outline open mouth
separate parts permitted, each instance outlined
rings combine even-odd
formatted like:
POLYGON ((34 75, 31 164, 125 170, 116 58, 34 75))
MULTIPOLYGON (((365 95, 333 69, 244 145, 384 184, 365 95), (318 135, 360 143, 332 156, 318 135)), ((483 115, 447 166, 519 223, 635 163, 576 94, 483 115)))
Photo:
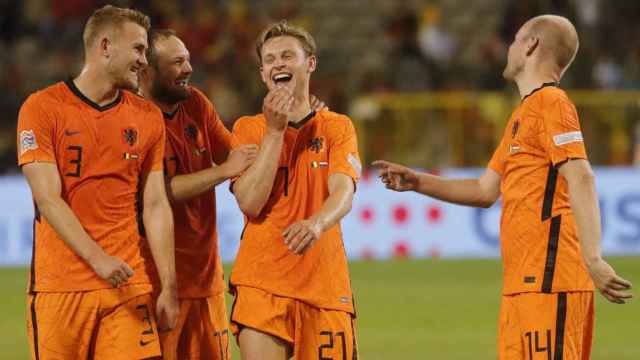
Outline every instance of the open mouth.
POLYGON ((278 73, 273 76, 272 79, 275 84, 285 84, 289 83, 292 79, 292 74, 288 73, 278 73))
POLYGON ((188 86, 189 80, 188 78, 183 78, 185 79, 178 79, 175 81, 175 85, 185 88, 188 86))

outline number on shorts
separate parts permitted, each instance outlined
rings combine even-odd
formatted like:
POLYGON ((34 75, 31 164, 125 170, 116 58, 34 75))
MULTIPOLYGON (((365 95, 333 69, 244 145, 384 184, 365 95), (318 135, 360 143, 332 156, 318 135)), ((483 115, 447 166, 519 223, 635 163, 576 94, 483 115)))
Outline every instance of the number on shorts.
POLYGON ((228 329, 224 329, 223 331, 218 332, 214 332, 214 337, 218 339, 218 342, 220 350, 220 359, 227 359, 226 354, 228 354, 228 343, 229 331, 228 329), (226 341, 222 338, 226 337, 226 341))
POLYGON ((141 310, 143 313, 143 321, 146 321, 149 326, 149 328, 143 331, 141 335, 149 335, 154 333, 153 328, 151 321, 149 307, 145 304, 141 304, 137 306, 136 305, 136 310, 141 310))
POLYGON ((546 347, 542 347, 540 343, 540 336, 539 331, 529 332, 525 333, 525 335, 528 339, 529 358, 532 359, 534 358, 534 353, 547 353, 548 360, 552 360, 551 337, 551 331, 547 329, 546 332, 546 347))
POLYGON ((328 336, 328 343, 321 344, 318 349, 319 353, 319 360, 333 360, 333 358, 329 356, 330 357, 325 357, 324 352, 325 348, 329 351, 334 348, 334 337, 340 337, 341 341, 342 359, 346 360, 347 356, 346 345, 346 339, 345 335, 343 331, 337 332, 334 334, 330 331, 323 331, 319 333, 321 337, 328 336))

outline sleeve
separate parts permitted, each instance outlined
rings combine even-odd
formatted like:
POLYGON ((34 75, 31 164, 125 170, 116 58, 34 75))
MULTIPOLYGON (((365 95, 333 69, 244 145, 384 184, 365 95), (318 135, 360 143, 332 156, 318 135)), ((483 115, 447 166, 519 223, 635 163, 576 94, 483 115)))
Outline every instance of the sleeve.
POLYGON ((54 146, 55 138, 55 126, 54 122, 49 115, 44 112, 41 106, 33 96, 30 96, 22 106, 19 113, 17 131, 18 166, 33 162, 56 162, 54 146))
POLYGON ((152 171, 163 171, 163 162, 165 150, 166 137, 164 121, 160 112, 158 111, 152 114, 152 120, 148 123, 157 124, 154 128, 154 131, 151 135, 150 147, 144 164, 145 176, 152 171))
POLYGON ((540 141, 542 146, 547 153, 553 165, 556 166, 570 159, 587 159, 587 156, 581 131, 577 113, 575 106, 567 99, 560 97, 556 97, 547 105, 543 102, 542 115, 542 130, 540 133, 540 141))
MULTIPOLYGON (((240 117, 235 123, 230 138, 230 149, 232 150, 237 148, 240 146, 248 144, 260 144, 261 142, 259 129, 255 125, 256 120, 250 117, 240 117)), ((242 174, 242 173, 230 179, 230 188, 233 192, 233 184, 242 174)))
POLYGON ((329 132, 329 175, 336 173, 343 173, 350 176, 356 184, 361 176, 362 168, 358 148, 356 132, 352 122, 349 118, 345 117, 345 121, 340 121, 340 125, 332 128, 329 132))
POLYGON ((502 176, 504 172, 504 160, 505 154, 504 141, 504 137, 500 142, 488 164, 488 168, 492 169, 502 176))
POLYGON ((222 164, 226 159, 231 149, 231 133, 228 131, 212 103, 207 98, 204 105, 206 126, 211 144, 213 157, 214 162, 218 165, 222 164))

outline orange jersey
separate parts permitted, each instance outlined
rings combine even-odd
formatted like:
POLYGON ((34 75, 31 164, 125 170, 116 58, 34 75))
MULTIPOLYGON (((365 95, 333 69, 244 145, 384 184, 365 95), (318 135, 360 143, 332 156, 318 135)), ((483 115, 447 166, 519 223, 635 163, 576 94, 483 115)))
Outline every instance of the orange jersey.
MULTIPOLYGON (((61 197, 70 207, 90 237, 102 247, 106 253, 124 260, 135 271, 128 284, 149 283, 140 249, 143 242, 139 232, 138 194, 142 186, 141 181, 150 171, 161 171, 164 148, 164 127, 161 112, 153 104, 134 94, 122 90, 115 102, 102 107, 83 96, 71 81, 58 83, 30 96, 21 107, 18 123, 18 162, 20 166, 33 162, 48 162, 57 164, 61 182, 61 197)), ((91 290, 112 287, 109 283, 101 279, 58 235, 45 218, 40 217, 36 207, 36 214, 30 290, 35 291, 49 291, 54 292, 91 290)))
POLYGON ((501 238, 504 280, 503 293, 541 292, 546 293, 568 291, 593 290, 593 285, 582 259, 575 221, 571 210, 566 180, 559 175, 558 167, 569 159, 587 159, 576 109, 564 91, 548 83, 523 99, 511 116, 500 144, 488 166, 501 175, 501 191, 503 199, 501 223, 501 238))
MULTIPOLYGON (((188 200, 172 204, 175 232, 176 270, 180 298, 205 297, 223 292, 225 287, 216 231, 216 215, 215 188, 210 191, 188 200)), ((202 92, 192 86, 190 98, 181 103, 174 114, 165 114, 165 121, 167 138, 165 154, 165 174, 170 178, 179 175, 194 173, 224 162, 230 149, 231 135, 225 127, 212 104, 202 92)))
MULTIPOLYGON (((231 278, 231 284, 258 288, 280 296, 294 298, 320 308, 353 312, 352 294, 340 225, 336 225, 323 233, 311 248, 301 256, 290 251, 284 243, 282 232, 291 224, 309 218, 318 212, 329 195, 328 182, 330 174, 343 173, 357 182, 360 175, 360 163, 355 132, 352 122, 348 117, 328 111, 312 114, 300 123, 287 127, 277 173, 270 197, 258 218, 247 219, 231 278)), ((234 126, 232 140, 233 148, 245 144, 261 144, 266 131, 266 120, 263 114, 240 118, 234 126)))

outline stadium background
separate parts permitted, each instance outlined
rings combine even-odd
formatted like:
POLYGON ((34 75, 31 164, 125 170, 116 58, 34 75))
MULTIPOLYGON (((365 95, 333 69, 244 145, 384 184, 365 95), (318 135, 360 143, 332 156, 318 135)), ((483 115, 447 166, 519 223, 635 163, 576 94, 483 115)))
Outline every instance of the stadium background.
MULTIPOLYGON (((640 277, 640 131, 640 2, 615 0, 511 0, 439 1, 341 0, 277 1, 268 0, 210 1, 180 1, 112 1, 108 3, 139 8, 150 15, 154 26, 175 28, 190 50, 195 73, 191 80, 211 97, 228 126, 240 115, 259 112, 265 90, 258 78, 253 42, 260 30, 270 22, 285 18, 310 30, 318 44, 319 68, 312 78, 312 92, 325 101, 332 110, 349 114, 356 124, 364 163, 383 158, 455 176, 466 176, 486 164, 513 106, 519 101, 514 86, 501 79, 509 42, 520 25, 530 17, 544 13, 564 14, 575 23, 582 41, 578 58, 561 83, 577 104, 591 161, 597 166, 597 181, 603 212, 605 250, 620 273, 639 285, 640 277)), ((367 359, 495 359, 495 337, 500 284, 497 235, 498 204, 486 212, 456 207, 407 194, 395 197, 382 189, 373 172, 365 172, 353 209, 345 223, 345 235, 358 307, 360 352, 367 359)), ((0 359, 26 359, 24 294, 31 239, 31 199, 15 164, 15 126, 19 106, 30 92, 77 73, 81 62, 81 26, 93 9, 106 2, 85 0, 1 0, 0 5, 0 195, 0 295, 0 359)), ((640 307, 636 301, 625 307, 610 305, 599 299, 593 359, 640 359, 640 307)), ((224 259, 232 260, 237 244, 240 221, 230 195, 222 191, 219 223, 224 259)))

